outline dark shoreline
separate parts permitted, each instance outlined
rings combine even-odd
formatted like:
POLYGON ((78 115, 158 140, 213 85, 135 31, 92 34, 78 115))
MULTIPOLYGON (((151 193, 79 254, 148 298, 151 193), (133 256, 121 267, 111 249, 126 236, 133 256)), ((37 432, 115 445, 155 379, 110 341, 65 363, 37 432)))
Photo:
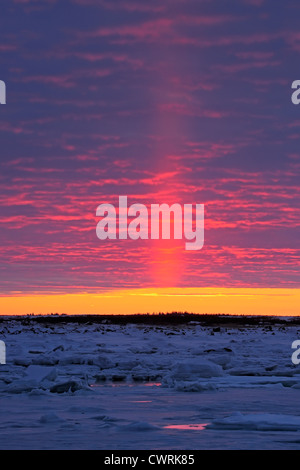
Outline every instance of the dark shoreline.
POLYGON ((182 325, 190 325, 194 322, 202 326, 209 327, 254 327, 261 326, 265 327, 278 326, 300 326, 300 316, 288 317, 290 316, 271 316, 255 315, 251 316, 241 315, 219 314, 203 314, 172 312, 173 313, 145 314, 115 315, 80 314, 76 315, 56 314, 42 315, 0 315, 0 325, 9 321, 16 321, 25 325, 37 323, 48 324, 65 324, 69 323, 86 324, 114 324, 118 325, 137 324, 160 326, 167 325, 171 326, 182 325))

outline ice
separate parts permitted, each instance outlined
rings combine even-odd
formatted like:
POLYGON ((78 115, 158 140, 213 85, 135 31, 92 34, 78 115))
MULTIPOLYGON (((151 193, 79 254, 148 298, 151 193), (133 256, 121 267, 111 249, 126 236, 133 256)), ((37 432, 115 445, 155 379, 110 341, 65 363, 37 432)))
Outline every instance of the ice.
POLYGON ((52 393, 59 393, 57 394, 71 392, 73 393, 76 392, 80 390, 90 390, 88 385, 87 383, 83 381, 74 380, 70 380, 62 383, 58 383, 51 386, 50 391, 52 393))
POLYGON ((212 424, 208 425, 208 428, 217 428, 233 430, 246 430, 269 431, 300 431, 300 416, 296 416, 279 414, 270 414, 266 413, 250 414, 247 415, 237 412, 221 420, 215 420, 212 424))
POLYGON ((58 360, 56 357, 52 357, 48 355, 41 355, 32 359, 32 364, 36 365, 47 366, 53 366, 58 364, 58 360))
POLYGON ((49 369, 49 367, 42 366, 30 365, 26 370, 26 378, 29 380, 34 380, 37 382, 41 382, 44 380, 53 381, 56 379, 57 375, 57 370, 54 368, 49 369))
POLYGON ((189 392, 200 392, 212 390, 216 390, 217 388, 215 384, 203 382, 197 381, 199 382, 176 382, 174 387, 176 391, 189 392))
POLYGON ((54 413, 49 413, 44 415, 40 418, 39 422, 43 424, 53 424, 60 423, 64 421, 61 417, 58 416, 54 413))
POLYGON ((159 427, 151 424, 147 422, 133 422, 133 423, 123 426, 119 426, 119 429, 123 431, 130 432, 139 432, 152 431, 156 431, 160 429, 159 427))
POLYGON ((14 362, 15 365, 20 366, 27 367, 31 364, 31 360, 23 358, 15 358, 13 362, 14 362))
POLYGON ((194 358, 193 362, 190 360, 183 362, 178 363, 173 366, 171 372, 170 377, 176 380, 193 380, 196 378, 202 378, 219 377, 223 375, 223 371, 222 367, 212 362, 198 358, 194 358))
POLYGON ((7 319, 0 324, 1 338, 7 346, 6 365, 0 365, 0 449, 60 448, 77 449, 135 449, 137 444, 144 449, 193 449, 252 448, 291 449, 298 448, 300 439, 300 420, 297 409, 300 385, 300 367, 291 362, 291 343, 299 338, 300 328, 290 323, 283 329, 273 324, 271 330, 262 325, 254 327, 204 327, 200 322, 186 323, 181 326, 169 324, 163 325, 129 324, 64 322, 59 324, 43 322, 39 323, 33 319, 19 320, 7 319), (207 423, 200 430, 199 423, 207 423))
POLYGON ((26 392, 30 392, 34 389, 38 387, 38 384, 36 380, 17 379, 5 388, 5 392, 11 394, 20 394, 26 392))

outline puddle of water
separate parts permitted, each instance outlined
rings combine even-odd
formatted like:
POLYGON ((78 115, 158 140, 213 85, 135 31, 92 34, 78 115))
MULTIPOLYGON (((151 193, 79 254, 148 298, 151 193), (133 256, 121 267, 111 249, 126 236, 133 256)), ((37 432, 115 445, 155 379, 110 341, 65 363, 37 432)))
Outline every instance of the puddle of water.
POLYGON ((184 424, 170 425, 164 426, 164 429, 168 429, 185 430, 191 430, 200 431, 205 429, 209 423, 202 423, 196 424, 192 423, 194 424, 184 424))
POLYGON ((133 401, 129 401, 132 403, 152 403, 152 400, 135 400, 133 401))

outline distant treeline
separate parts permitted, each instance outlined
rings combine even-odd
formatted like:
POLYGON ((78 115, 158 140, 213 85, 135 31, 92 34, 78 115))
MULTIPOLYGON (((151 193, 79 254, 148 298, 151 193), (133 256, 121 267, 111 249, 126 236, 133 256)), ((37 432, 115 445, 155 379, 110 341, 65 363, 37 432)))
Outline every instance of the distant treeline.
POLYGON ((219 327, 266 326, 270 327, 275 325, 290 326, 300 325, 300 316, 294 317, 259 316, 255 315, 251 316, 223 314, 202 314, 183 312, 173 312, 169 313, 112 315, 100 315, 92 314, 72 315, 60 314, 36 315, 32 314, 13 316, 0 316, 0 324, 9 320, 19 321, 24 324, 37 323, 45 323, 58 324, 67 323, 90 324, 114 324, 123 325, 130 324, 163 325, 191 325, 195 322, 204 326, 219 327))

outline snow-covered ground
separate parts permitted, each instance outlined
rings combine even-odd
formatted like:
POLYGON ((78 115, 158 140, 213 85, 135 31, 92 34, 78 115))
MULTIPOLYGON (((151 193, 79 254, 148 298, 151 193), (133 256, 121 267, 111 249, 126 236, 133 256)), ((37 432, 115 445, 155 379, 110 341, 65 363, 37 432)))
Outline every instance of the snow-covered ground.
POLYGON ((107 450, 146 449, 154 450, 163 449, 193 450, 198 449, 297 449, 300 445, 300 366, 292 363, 292 342, 300 338, 300 328, 295 326, 251 327, 205 327, 194 322, 179 326, 168 326, 135 324, 119 325, 100 323, 82 324, 78 323, 38 324, 34 320, 22 322, 11 319, 0 324, 0 339, 6 343, 6 365, 0 365, 0 449, 103 449, 107 450))

